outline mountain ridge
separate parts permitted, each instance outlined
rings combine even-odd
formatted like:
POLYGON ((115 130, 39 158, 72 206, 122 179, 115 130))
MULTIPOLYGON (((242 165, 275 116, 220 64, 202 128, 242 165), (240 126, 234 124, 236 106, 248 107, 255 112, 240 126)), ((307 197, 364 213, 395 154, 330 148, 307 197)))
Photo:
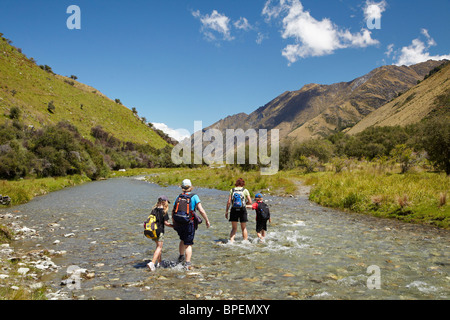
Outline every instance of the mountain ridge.
POLYGON ((281 140, 296 140, 301 141, 313 138, 323 137, 336 132, 354 126, 364 118, 403 92, 415 86, 420 81, 434 68, 443 62, 430 60, 411 66, 381 66, 360 77, 347 82, 340 82, 329 85, 311 83, 304 86, 300 89, 295 91, 285 91, 263 106, 258 108, 250 114, 241 113, 229 116, 217 122, 205 129, 214 128, 222 131, 226 129, 279 129, 281 140))
POLYGON ((429 116, 436 108, 436 98, 442 96, 449 95, 450 91, 450 63, 448 62, 441 65, 442 68, 434 74, 399 96, 376 110, 363 119, 348 131, 349 134, 355 134, 360 132, 369 127, 376 126, 389 126, 406 125, 416 123, 429 116))

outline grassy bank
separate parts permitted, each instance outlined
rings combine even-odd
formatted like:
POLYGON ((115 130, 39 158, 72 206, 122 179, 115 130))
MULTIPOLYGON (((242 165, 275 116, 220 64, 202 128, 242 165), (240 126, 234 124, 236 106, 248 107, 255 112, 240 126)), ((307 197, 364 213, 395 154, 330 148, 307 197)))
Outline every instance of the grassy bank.
POLYGON ((406 222, 427 224, 442 228, 449 229, 450 215, 450 207, 447 200, 449 189, 450 178, 445 174, 427 172, 402 174, 394 173, 375 173, 368 171, 360 170, 349 172, 334 173, 330 172, 316 173, 307 178, 309 183, 314 185, 310 195, 311 200, 321 205, 354 212, 370 214, 377 217, 394 218, 406 222))
POLYGON ((74 186, 91 180, 85 176, 77 175, 72 176, 34 179, 23 179, 15 181, 0 180, 0 194, 7 195, 11 198, 11 206, 27 203, 35 197, 42 195, 68 187, 74 186))
POLYGON ((236 167, 220 168, 210 168, 206 167, 195 169, 170 169, 153 171, 156 173, 148 177, 148 181, 154 183, 165 186, 172 185, 180 185, 182 180, 187 179, 191 179, 195 187, 213 188, 220 190, 227 191, 234 187, 237 179, 242 177, 246 182, 246 187, 253 196, 258 192, 263 192, 268 194, 281 195, 288 195, 297 193, 297 185, 294 178, 299 172, 289 171, 279 171, 276 175, 268 176, 261 175, 259 171, 255 171, 245 172, 236 167))

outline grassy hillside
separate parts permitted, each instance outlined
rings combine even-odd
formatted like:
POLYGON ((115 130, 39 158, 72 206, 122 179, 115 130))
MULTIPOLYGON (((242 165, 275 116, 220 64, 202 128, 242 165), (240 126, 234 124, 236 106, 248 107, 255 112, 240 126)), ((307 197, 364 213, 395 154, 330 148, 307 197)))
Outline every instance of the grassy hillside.
POLYGON ((32 59, 28 59, 20 50, 8 44, 8 40, 2 37, 0 32, 0 124, 5 122, 9 117, 11 108, 18 107, 21 111, 21 117, 25 125, 31 125, 37 128, 54 125, 63 120, 68 121, 77 128, 82 136, 92 140, 90 133, 92 127, 102 126, 105 131, 114 135, 114 137, 123 141, 130 141, 141 144, 148 144, 153 147, 159 149, 163 148, 167 145, 166 141, 134 115, 131 110, 105 96, 95 89, 69 78, 54 74, 49 68, 40 68, 32 59))

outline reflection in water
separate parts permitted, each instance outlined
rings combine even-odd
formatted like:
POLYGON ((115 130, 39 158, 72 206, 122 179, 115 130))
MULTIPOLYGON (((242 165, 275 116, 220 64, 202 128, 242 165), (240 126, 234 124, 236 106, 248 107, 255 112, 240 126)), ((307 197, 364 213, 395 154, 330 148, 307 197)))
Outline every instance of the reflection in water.
POLYGON ((249 211, 249 241, 243 241, 239 232, 234 243, 226 242, 232 225, 223 218, 228 193, 209 189, 196 189, 211 221, 211 229, 201 225, 196 235, 192 261, 195 269, 188 272, 174 262, 178 256, 178 236, 172 228, 166 228, 162 267, 151 273, 144 267, 153 255, 154 243, 143 236, 143 223, 158 195, 164 194, 174 200, 180 190, 175 187, 164 188, 131 178, 123 178, 91 183, 53 193, 16 208, 26 217, 25 225, 38 230, 43 238, 20 244, 34 248, 38 243, 42 248, 66 250, 67 255, 52 260, 62 267, 60 272, 47 279, 48 284, 59 288, 68 267, 74 265, 95 272, 95 278, 81 282, 81 289, 72 292, 76 297, 110 299, 238 299, 448 299, 450 290, 449 232, 387 220, 341 212, 320 207, 303 198, 266 197, 272 213, 272 224, 268 224, 268 234, 264 243, 258 242, 255 230, 254 211, 249 211), (377 265, 380 270, 381 290, 368 290, 368 266, 377 265), (73 232, 72 238, 63 236, 73 232), (57 245, 52 244, 56 240, 62 241, 57 245))

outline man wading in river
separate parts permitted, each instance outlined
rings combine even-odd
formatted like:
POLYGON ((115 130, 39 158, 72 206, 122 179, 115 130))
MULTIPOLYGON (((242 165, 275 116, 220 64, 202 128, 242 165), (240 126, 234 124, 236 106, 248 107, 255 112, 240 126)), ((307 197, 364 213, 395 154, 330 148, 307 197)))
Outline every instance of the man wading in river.
POLYGON ((183 180, 181 187, 183 192, 175 199, 172 215, 174 228, 177 232, 180 238, 179 251, 180 255, 177 262, 181 263, 185 259, 185 268, 189 270, 191 267, 192 247, 194 243, 195 231, 197 227, 202 221, 196 214, 196 209, 201 214, 205 221, 207 228, 210 228, 210 223, 206 213, 202 206, 201 201, 198 195, 192 193, 193 187, 191 181, 188 179, 183 180))

